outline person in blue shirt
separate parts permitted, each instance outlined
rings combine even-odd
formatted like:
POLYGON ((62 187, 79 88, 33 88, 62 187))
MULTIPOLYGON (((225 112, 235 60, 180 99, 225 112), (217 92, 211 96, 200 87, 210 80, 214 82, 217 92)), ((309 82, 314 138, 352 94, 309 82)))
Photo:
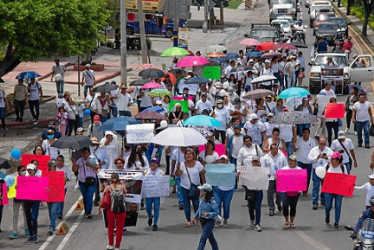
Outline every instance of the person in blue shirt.
POLYGON ((316 47, 316 51, 319 53, 327 53, 329 52, 329 48, 328 43, 327 41, 322 38, 324 37, 319 37, 318 40, 316 47))
POLYGON ((201 186, 197 186, 200 191, 201 200, 200 201, 199 207, 194 216, 193 222, 197 222, 198 219, 202 227, 203 231, 200 238, 199 244, 197 250, 204 250, 206 243, 206 241, 208 238, 213 250, 218 250, 218 244, 213 234, 213 230, 215 225, 215 218, 219 213, 218 206, 214 199, 213 195, 212 186, 206 183, 201 186))
POLYGON ((357 238, 357 233, 361 228, 365 219, 374 219, 374 196, 372 196, 370 200, 370 208, 362 212, 362 213, 359 218, 353 232, 350 237, 353 239, 357 238))

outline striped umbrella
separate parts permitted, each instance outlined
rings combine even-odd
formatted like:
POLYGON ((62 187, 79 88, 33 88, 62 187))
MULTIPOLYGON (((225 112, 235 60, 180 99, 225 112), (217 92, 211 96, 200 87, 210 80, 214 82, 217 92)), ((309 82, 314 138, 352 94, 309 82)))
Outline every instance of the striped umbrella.
POLYGON ((244 99, 249 99, 253 100, 265 97, 265 96, 272 95, 272 91, 264 89, 258 89, 250 91, 243 96, 244 99))
POLYGON ((154 111, 145 111, 138 113, 134 118, 138 120, 162 120, 167 118, 163 115, 154 111))

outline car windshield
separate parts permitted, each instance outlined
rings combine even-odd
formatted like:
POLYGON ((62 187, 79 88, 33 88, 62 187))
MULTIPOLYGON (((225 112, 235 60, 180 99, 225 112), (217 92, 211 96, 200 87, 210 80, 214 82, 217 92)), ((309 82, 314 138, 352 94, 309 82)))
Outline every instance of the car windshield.
POLYGON ((272 22, 272 25, 277 24, 279 24, 281 28, 290 28, 290 25, 288 21, 284 20, 280 21, 282 20, 276 20, 272 22))
POLYGON ((329 31, 333 30, 337 30, 337 28, 336 24, 328 23, 330 24, 324 23, 322 23, 318 25, 318 29, 319 31, 324 30, 329 31))
POLYGON ((325 21, 329 19, 330 15, 326 14, 317 14, 316 19, 316 21, 325 21))
POLYGON ((273 30, 253 30, 252 32, 251 30, 250 37, 255 38, 277 38, 278 36, 277 37, 277 32, 273 30))
POLYGON ((274 4, 292 4, 292 0, 274 0, 273 3, 274 4))
POLYGON ((332 22, 336 24, 341 27, 347 26, 346 21, 344 18, 331 18, 327 21, 332 22))
POLYGON ((319 54, 321 55, 316 56, 314 65, 319 66, 325 64, 327 64, 327 58, 330 57, 331 57, 335 65, 342 65, 347 66, 347 59, 346 57, 342 55, 343 56, 335 56, 327 55, 323 55, 319 54))
POLYGON ((315 12, 313 11, 326 10, 330 10, 332 13, 331 7, 326 5, 315 5, 311 7, 311 13, 315 12))

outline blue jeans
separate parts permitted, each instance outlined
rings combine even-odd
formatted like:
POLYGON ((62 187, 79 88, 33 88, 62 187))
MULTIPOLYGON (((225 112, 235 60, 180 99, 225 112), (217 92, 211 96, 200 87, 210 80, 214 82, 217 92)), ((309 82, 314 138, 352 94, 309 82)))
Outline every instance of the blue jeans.
POLYGON ((370 145, 369 134, 370 125, 369 121, 359 122, 358 120, 356 123, 357 132, 358 142, 359 147, 360 145, 361 147, 363 142, 362 137, 362 129, 364 129, 365 145, 365 146, 369 146, 370 145))
POLYGON ((162 145, 158 145, 157 153, 158 155, 158 162, 160 163, 161 162, 162 152, 164 147, 162 145))
POLYGON ((90 89, 94 87, 92 86, 90 86, 84 85, 84 97, 87 97, 87 94, 89 87, 90 89))
POLYGON ((332 130, 334 130, 335 138, 336 140, 338 136, 339 125, 338 127, 338 122, 325 122, 328 136, 328 142, 331 147, 332 139, 332 130))
MULTIPOLYGON (((313 183, 312 198, 313 204, 318 204, 319 197, 320 187, 322 183, 321 184, 321 180, 315 173, 315 169, 313 169, 313 172, 312 177, 313 183)), ((321 193, 321 203, 325 203, 325 197, 324 193, 321 193)))
POLYGON ((278 78, 276 79, 278 80, 274 80, 274 84, 275 83, 279 85, 278 82, 280 83, 281 80, 279 79, 281 79, 280 74, 281 73, 273 73, 274 77, 278 78))
POLYGON ((181 189, 183 200, 185 216, 187 221, 191 221, 191 216, 190 201, 192 201, 193 209, 194 207, 194 210, 195 214, 199 206, 199 197, 193 198, 189 197, 189 190, 182 187, 181 188, 181 189))
POLYGON ((261 214, 261 206, 263 198, 263 191, 261 190, 256 190, 256 199, 254 200, 247 200, 249 213, 251 222, 252 221, 255 220, 255 225, 260 224, 261 214))
POLYGON ((349 174, 350 174, 351 168, 352 167, 350 163, 351 162, 344 163, 345 167, 346 166, 348 173, 349 174))
POLYGON ((332 208, 333 199, 335 199, 335 224, 339 224, 340 217, 341 213, 341 209, 343 196, 335 194, 327 193, 325 193, 326 204, 325 207, 325 213, 326 217, 328 217, 330 216, 330 212, 332 208))
POLYGON ((156 225, 158 225, 158 221, 160 208, 160 197, 154 197, 152 198, 146 198, 146 209, 148 216, 149 219, 154 218, 153 220, 153 224, 156 225), (152 216, 152 206, 154 203, 154 216, 152 216))
POLYGON ((237 163, 237 159, 231 156, 230 157, 230 163, 235 165, 235 167, 237 163))
POLYGON ((119 111, 119 115, 122 116, 132 116, 131 112, 129 111, 119 111))
POLYGON ((217 187, 213 187, 213 192, 216 203, 217 202, 220 213, 221 216, 221 208, 223 203, 223 217, 225 220, 230 218, 230 206, 234 191, 234 189, 232 189, 227 191, 223 191, 221 190, 217 187))
POLYGON ((206 244, 206 240, 209 239, 209 241, 212 247, 212 250, 218 250, 218 244, 213 234, 213 230, 215 225, 215 219, 208 219, 206 223, 201 223, 201 226, 203 231, 200 238, 199 244, 197 250, 202 250, 204 249, 206 244))
POLYGON ((298 133, 299 137, 302 137, 302 132, 304 128, 310 128, 310 125, 312 124, 300 124, 296 125, 298 126, 298 133))
POLYGON ((298 166, 303 169, 306 169, 307 171, 307 188, 306 193, 307 193, 309 188, 311 177, 312 168, 312 164, 309 164, 303 163, 299 161, 298 162, 298 166))
MULTIPOLYGON (((58 205, 57 218, 61 219, 63 218, 64 202, 58 202, 59 206, 58 205)), ((66 187, 65 190, 65 194, 66 196, 67 189, 66 187)))
POLYGON ((79 117, 78 123, 78 127, 83 127, 83 118, 81 117, 79 117))
POLYGON ((64 81, 56 81, 56 87, 58 95, 63 95, 64 93, 64 81))
POLYGON ((93 202, 93 196, 95 191, 96 185, 96 179, 95 182, 93 185, 88 186, 83 183, 79 181, 79 186, 82 194, 84 206, 86 216, 87 215, 91 214, 92 210, 93 202))
POLYGON ((30 201, 28 200, 23 202, 24 210, 26 216, 28 231, 29 229, 29 235, 32 236, 37 235, 38 221, 37 223, 39 211, 40 201, 30 201))
POLYGON ((110 111, 109 109, 107 119, 110 119, 111 115, 110 115, 112 111, 113 117, 117 117, 117 107, 110 107, 110 111))
POLYGON ((181 188, 182 189, 180 185, 181 180, 179 176, 175 176, 175 181, 177 189, 177 194, 178 204, 183 204, 183 199, 182 192, 181 188))
POLYGON ((286 142, 287 153, 288 155, 289 156, 293 154, 293 144, 291 140, 290 142, 286 142))
POLYGON ((52 231, 54 231, 56 227, 56 220, 58 216, 59 206, 60 206, 60 202, 47 202, 48 206, 50 222, 50 226, 49 230, 52 231))
POLYGON ((2 123, 2 127, 5 128, 6 127, 5 118, 5 108, 0 108, 0 119, 2 123))

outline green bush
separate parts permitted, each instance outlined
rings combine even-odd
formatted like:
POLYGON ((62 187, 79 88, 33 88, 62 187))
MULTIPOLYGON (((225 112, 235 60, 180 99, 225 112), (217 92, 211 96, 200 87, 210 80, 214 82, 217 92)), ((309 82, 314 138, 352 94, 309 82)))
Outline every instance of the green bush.
MULTIPOLYGON (((362 23, 364 20, 364 14, 365 12, 363 6, 351 6, 351 14, 357 16, 360 20, 362 23)), ((368 23, 369 27, 374 30, 374 14, 371 14, 369 18, 368 23)), ((347 6, 347 0, 341 0, 341 2, 346 8, 347 6)))

